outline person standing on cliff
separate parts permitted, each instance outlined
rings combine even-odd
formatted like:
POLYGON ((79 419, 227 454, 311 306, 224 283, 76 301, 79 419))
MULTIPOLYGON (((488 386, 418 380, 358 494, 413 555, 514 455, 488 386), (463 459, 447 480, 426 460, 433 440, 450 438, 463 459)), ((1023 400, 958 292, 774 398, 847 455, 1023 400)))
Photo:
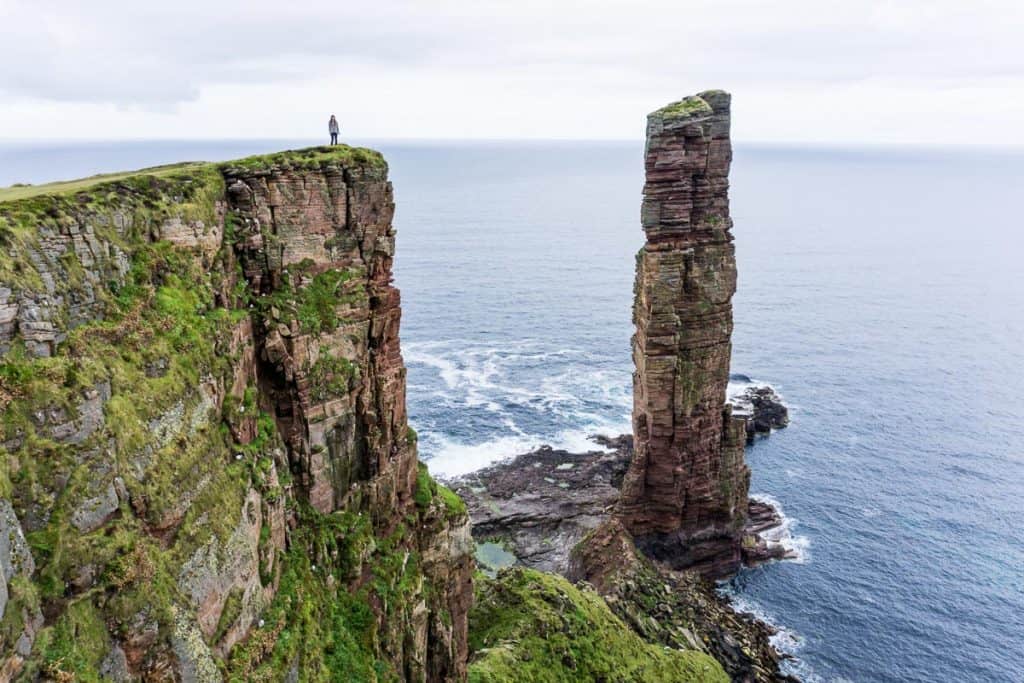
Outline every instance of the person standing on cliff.
POLYGON ((340 129, 336 116, 332 114, 329 121, 329 130, 331 141, 330 145, 338 145, 338 137, 340 129))

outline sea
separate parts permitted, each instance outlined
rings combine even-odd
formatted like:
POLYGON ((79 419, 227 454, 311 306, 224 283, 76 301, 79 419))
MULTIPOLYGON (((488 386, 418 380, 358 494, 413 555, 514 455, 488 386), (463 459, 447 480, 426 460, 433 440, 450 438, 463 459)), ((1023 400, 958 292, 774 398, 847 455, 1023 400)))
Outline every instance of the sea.
MULTIPOLYGON (((899 681, 1024 682, 1024 223, 1024 151, 972 148, 849 148, 762 146, 736 143, 731 190, 738 269, 731 392, 753 383, 773 385, 790 408, 791 425, 748 447, 753 492, 781 506, 794 559, 746 570, 720 587, 736 604, 777 626, 776 645, 791 657, 784 666, 808 682, 899 681)), ((402 346, 408 369, 408 406, 423 458, 440 477, 459 475, 542 444, 581 450, 596 448, 589 435, 628 433, 631 402, 631 313, 634 258, 644 239, 639 222, 643 142, 555 142, 365 141, 386 153, 395 189, 398 243, 394 277, 403 294, 402 346)), ((185 160, 218 160, 308 144, 305 140, 83 143, 0 143, 0 184, 47 181, 185 160)))

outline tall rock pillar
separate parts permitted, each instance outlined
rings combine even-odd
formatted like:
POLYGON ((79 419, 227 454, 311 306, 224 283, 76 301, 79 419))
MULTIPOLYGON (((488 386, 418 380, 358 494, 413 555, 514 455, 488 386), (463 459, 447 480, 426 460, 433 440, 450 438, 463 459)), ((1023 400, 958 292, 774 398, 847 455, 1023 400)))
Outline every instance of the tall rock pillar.
POLYGON ((635 291, 633 355, 635 364, 633 424, 636 451, 625 478, 617 515, 645 552, 678 568, 691 567, 709 576, 725 576, 739 568, 742 531, 746 517, 749 471, 743 460, 743 420, 732 417, 725 403, 733 329, 731 299, 736 289, 736 269, 729 211, 728 174, 732 155, 730 137, 730 94, 710 90, 669 105, 649 115, 645 156, 646 180, 641 218, 647 241, 638 255, 635 291))

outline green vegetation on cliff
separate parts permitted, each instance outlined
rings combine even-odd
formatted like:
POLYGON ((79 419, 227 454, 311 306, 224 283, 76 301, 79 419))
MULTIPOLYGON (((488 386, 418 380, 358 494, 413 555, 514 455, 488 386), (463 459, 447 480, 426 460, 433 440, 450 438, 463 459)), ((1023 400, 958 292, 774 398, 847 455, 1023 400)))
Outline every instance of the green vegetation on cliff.
POLYGON ((561 577, 521 568, 501 571, 495 580, 477 576, 476 602, 470 614, 470 659, 469 677, 470 683, 506 683, 511 681, 539 683, 570 681, 632 681, 648 683, 727 683, 728 678, 715 659, 695 651, 671 649, 645 642, 611 612, 603 599, 591 590, 578 588, 561 577))
POLYGON ((137 171, 95 175, 90 177, 66 181, 60 181, 38 185, 22 184, 0 189, 0 202, 11 201, 45 195, 68 195, 88 190, 100 184, 108 183, 145 176, 156 177, 164 177, 197 169, 206 164, 191 162, 186 162, 143 169, 137 171))
MULTIPOLYGON (((383 310, 381 268, 391 267, 390 193, 385 162, 377 152, 340 146, 259 156, 222 164, 183 164, 0 192, 0 519, 8 546, 23 542, 32 564, 18 558, 0 606, 0 679, 9 664, 22 680, 96 681, 136 676, 198 680, 392 683, 405 680, 461 681, 472 564, 467 509, 462 500, 415 462, 417 437, 405 423, 404 374, 398 354, 379 352, 397 309, 383 310), (290 233, 231 196, 226 187, 248 182, 254 201, 268 201, 253 190, 277 183, 298 197, 308 183, 343 203, 312 202, 324 215, 297 214, 290 233), (312 232, 332 256, 285 265, 267 258, 291 237, 302 244, 312 232), (330 475, 357 458, 363 474, 331 489, 330 475), (276 338, 275 358, 268 353, 270 335, 276 338), (307 220, 321 231, 303 232, 307 220)), ((522 681, 725 681, 721 668, 704 654, 650 644, 631 631, 597 595, 551 575, 516 569, 479 581, 472 619, 470 680, 479 683, 522 681)))
MULTIPOLYGON (((394 560, 366 523, 345 526, 345 541, 326 541, 339 523, 306 515, 287 552, 280 551, 284 531, 272 532, 268 516, 294 513, 295 495, 284 496, 292 481, 283 443, 246 365, 244 336, 258 318, 230 240, 223 240, 225 183, 221 168, 213 164, 186 164, 40 186, 0 189, 0 501, 12 511, 2 531, 13 539, 23 530, 35 569, 1 579, 0 670, 19 642, 14 667, 24 679, 96 681, 115 648, 134 649, 135 668, 166 667, 169 658, 210 674, 221 642, 235 643, 280 584, 276 605, 292 597, 289 634, 299 632, 302 648, 289 651, 311 664, 306 680, 331 680, 331 671, 365 672, 358 680, 394 680, 378 662, 380 643, 368 637, 358 614, 374 614, 370 593, 380 587, 396 602, 411 580, 395 577, 393 566, 417 573, 417 561, 394 560), (358 541, 375 547, 375 588, 355 591, 329 577, 354 572, 345 549, 358 541), (196 625, 198 609, 224 602, 202 634, 196 625), (258 576, 248 580, 244 569, 258 552, 258 576), (226 577, 240 582, 218 596, 217 583, 226 577), (242 395, 231 394, 243 379, 250 382, 242 395), (310 564, 318 558, 329 570, 322 574, 310 564)), ((309 281, 289 287, 289 311, 313 332, 338 325, 335 303, 366 304, 364 269, 320 269, 309 281)), ((324 354, 312 378, 324 395, 348 390, 360 371, 350 358, 324 354)), ((354 152, 316 153, 316 163, 349 163, 354 152)), ((379 155, 357 154, 367 168, 377 168, 379 155)), ((265 676, 280 681, 293 659, 265 676)))
POLYGON ((274 168, 283 168, 299 170, 318 169, 328 164, 348 166, 352 165, 387 170, 387 165, 382 154, 375 150, 344 145, 335 145, 331 146, 321 146, 247 157, 242 159, 221 163, 219 167, 229 170, 257 171, 274 168))
POLYGON ((704 115, 709 115, 713 113, 711 106, 703 99, 699 96, 687 96, 681 100, 671 103, 653 113, 668 119, 686 118, 704 115))
POLYGON ((350 590, 365 556, 374 551, 373 534, 366 519, 353 513, 323 514, 303 505, 289 550, 282 557, 283 569, 275 598, 262 613, 263 621, 231 655, 224 667, 225 678, 230 681, 279 681, 293 668, 298 681, 335 681, 339 672, 346 672, 349 680, 371 682, 399 680, 391 666, 377 657, 377 628, 367 588, 350 590))
POLYGON ((468 514, 466 506, 462 499, 447 487, 433 479, 429 474, 427 466, 419 462, 418 469, 416 487, 414 494, 415 501, 421 508, 429 506, 435 499, 441 502, 448 516, 452 518, 464 517, 468 514))

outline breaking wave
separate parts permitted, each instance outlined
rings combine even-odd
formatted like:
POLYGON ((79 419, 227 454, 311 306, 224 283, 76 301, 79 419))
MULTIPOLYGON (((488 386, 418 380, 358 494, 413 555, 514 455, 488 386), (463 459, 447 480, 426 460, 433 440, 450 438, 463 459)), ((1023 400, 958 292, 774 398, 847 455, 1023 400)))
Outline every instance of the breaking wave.
POLYGON ((617 367, 615 362, 580 349, 548 346, 540 340, 513 341, 498 347, 456 340, 407 343, 403 349, 409 375, 410 420, 418 432, 420 455, 440 477, 458 476, 544 445, 575 451, 599 450, 599 446, 587 438, 594 434, 616 435, 630 431, 631 381, 629 369, 617 367))
POLYGON ((798 524, 797 520, 789 517, 785 514, 782 504, 773 496, 763 493, 751 493, 749 497, 767 504, 773 507, 782 520, 781 525, 765 531, 760 534, 767 542, 781 544, 789 556, 784 560, 800 564, 804 564, 810 560, 810 548, 811 542, 808 537, 794 534, 794 530, 798 524))

